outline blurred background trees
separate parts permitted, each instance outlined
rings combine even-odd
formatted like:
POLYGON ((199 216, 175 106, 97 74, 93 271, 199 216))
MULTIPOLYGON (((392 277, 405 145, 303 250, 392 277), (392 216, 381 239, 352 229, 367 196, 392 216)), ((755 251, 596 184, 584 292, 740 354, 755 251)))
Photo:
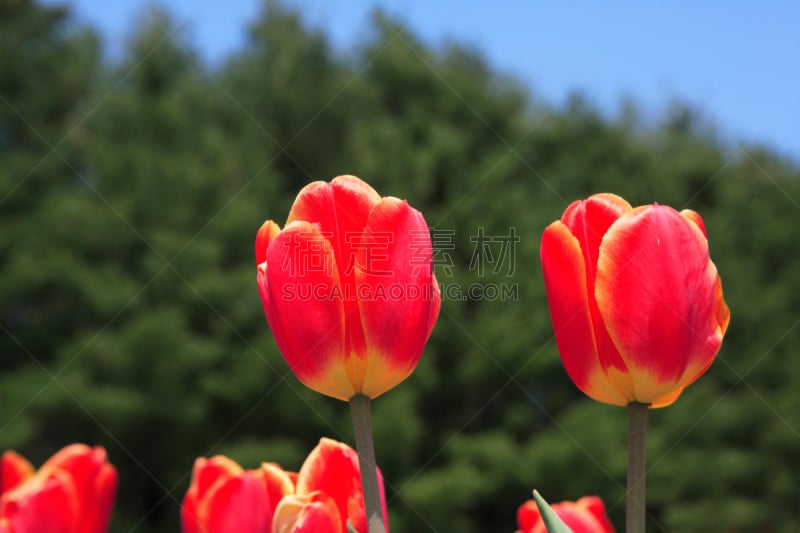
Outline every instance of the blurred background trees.
POLYGON ((409 380, 374 403, 378 460, 386 476, 393 532, 515 530, 515 511, 535 486, 551 501, 601 494, 616 525, 623 524, 625 412, 584 398, 566 377, 553 342, 538 259, 540 233, 573 200, 600 191, 616 191, 634 204, 657 202, 702 212, 732 313, 731 327, 716 363, 672 408, 651 413, 649 446, 650 531, 797 531, 800 527, 800 413, 797 408, 800 289, 800 169, 763 146, 726 146, 690 106, 679 104, 658 124, 639 124, 634 104, 617 118, 604 117, 577 93, 563 109, 533 99, 517 81, 496 72, 476 50, 457 45, 431 50, 402 26, 377 12, 372 35, 347 52, 332 50, 323 32, 307 27, 300 15, 271 1, 250 28, 248 46, 215 68, 204 65, 166 12, 145 13, 122 61, 107 65, 94 31, 71 23, 67 10, 16 0, 0 5, 0 449, 17 448, 38 463, 67 442, 80 441, 105 445, 122 478, 112 531, 178 531, 178 511, 195 457, 224 452, 250 468, 267 459, 294 470, 322 435, 353 442, 347 408, 300 386, 279 355, 263 317, 255 285, 253 235, 265 217, 282 221, 298 189, 310 181, 350 172, 370 181, 381 193, 404 197, 424 213, 433 230, 438 280, 447 287, 441 317, 418 369, 409 380), (455 292, 475 284, 508 289, 503 298, 465 297, 455 292))

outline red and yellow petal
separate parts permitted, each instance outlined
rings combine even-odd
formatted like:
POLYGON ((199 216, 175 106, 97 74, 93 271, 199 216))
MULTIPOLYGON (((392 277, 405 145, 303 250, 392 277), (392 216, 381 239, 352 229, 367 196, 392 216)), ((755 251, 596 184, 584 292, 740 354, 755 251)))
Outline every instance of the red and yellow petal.
POLYGON ((617 405, 625 405, 628 400, 608 378, 600 362, 590 308, 588 289, 586 282, 586 265, 579 241, 562 221, 556 221, 548 226, 543 234, 540 253, 548 302, 557 345, 566 371, 575 384, 586 394, 596 400, 617 405))
POLYGON ((181 505, 180 519, 181 521, 181 529, 182 533, 200 533, 200 526, 197 512, 199 503, 196 487, 190 487, 185 495, 181 505))
POLYGON ((255 255, 256 265, 258 266, 266 260, 266 251, 270 244, 280 232, 280 228, 276 223, 271 220, 267 220, 262 225, 257 232, 255 244, 255 255))
MULTIPOLYGON (((296 490, 297 494, 309 494, 319 490, 332 497, 342 518, 341 528, 346 532, 348 519, 359 533, 367 533, 367 525, 357 452, 345 444, 328 438, 322 438, 319 444, 308 456, 302 466, 297 479, 296 490)), ((386 505, 381 472, 376 467, 384 517, 386 517, 386 505)), ((388 523, 384 523, 388 532, 388 523)))
POLYGON ((228 533, 234 531, 244 533, 269 533, 271 526, 270 502, 263 483, 251 472, 245 472, 239 476, 218 479, 198 506, 197 515, 202 525, 201 529, 202 533, 228 533))
POLYGON ((388 196, 373 208, 369 216, 357 257, 355 274, 361 326, 366 340, 366 350, 362 357, 353 353, 348 363, 360 392, 374 399, 405 379, 416 367, 438 313, 440 297, 432 269, 432 249, 428 227, 419 211, 410 207, 406 201, 388 196))
POLYGON ((82 506, 83 511, 84 525, 78 533, 106 533, 111 520, 118 482, 117 472, 109 463, 105 463, 95 475, 90 492, 91 496, 82 506))
POLYGON ((608 229, 618 218, 632 209, 629 203, 619 196, 608 193, 601 193, 590 196, 587 200, 574 202, 567 209, 562 217, 562 221, 579 242, 585 266, 588 302, 599 363, 612 387, 623 394, 631 388, 630 379, 626 367, 604 325, 595 297, 594 289, 598 258, 602 239, 608 229))
POLYGON ((259 286, 266 316, 280 351, 296 376, 307 386, 321 393, 345 400, 357 392, 344 366, 345 348, 345 319, 342 287, 338 268, 330 242, 321 234, 317 227, 307 222, 292 222, 277 236, 268 248, 266 260, 259 268, 259 286))
POLYGON ((226 456, 218 455, 208 459, 202 457, 195 460, 191 488, 196 488, 198 497, 202 499, 210 488, 221 478, 234 477, 241 475, 244 471, 236 462, 226 456))
POLYGON ((614 533, 614 529, 607 516, 605 506, 602 500, 596 496, 584 496, 574 503, 574 509, 588 517, 592 517, 593 527, 587 531, 594 533, 614 533))
POLYGON ((340 282, 343 290, 348 296, 344 300, 344 310, 348 325, 345 338, 345 354, 365 352, 365 342, 359 319, 354 277, 356 257, 360 246, 364 229, 371 211, 382 200, 377 192, 365 182, 354 176, 345 175, 334 178, 330 183, 316 182, 305 187, 298 195, 287 219, 287 224, 296 221, 304 221, 315 225, 323 236, 330 241, 336 263, 339 267, 340 282))
POLYGON ((181 510, 182 533, 202 533, 198 508, 211 489, 221 480, 242 475, 244 471, 236 462, 225 456, 218 455, 209 459, 202 457, 196 459, 193 470, 192 481, 182 503, 181 510))
POLYGON ((281 499, 286 496, 295 492, 295 484, 291 476, 278 465, 274 463, 262 463, 261 468, 254 473, 262 482, 268 495, 270 505, 268 514, 272 515, 281 499))
POLYGON ((288 216, 287 224, 296 221, 305 221, 316 225, 321 233, 331 240, 337 261, 345 271, 344 265, 351 265, 355 255, 356 248, 352 246, 361 236, 371 210, 381 199, 380 195, 369 185, 355 176, 346 175, 335 178, 329 183, 320 181, 309 184, 300 191, 288 216))
POLYGON ((594 283, 596 268, 600 245, 605 234, 610 226, 621 216, 632 209, 629 203, 619 196, 608 193, 599 193, 591 196, 585 200, 578 200, 569 205, 560 219, 580 244, 587 274, 586 283, 591 287, 594 283))
POLYGON ((359 532, 366 531, 366 517, 364 508, 358 459, 354 450, 345 444, 326 438, 322 438, 319 443, 306 458, 299 472, 296 487, 296 494, 308 494, 318 491, 323 492, 331 497, 336 504, 342 519, 342 526, 345 530, 348 517, 359 532), (360 507, 351 505, 351 499, 360 500, 360 507))
POLYGON ((116 470, 107 460, 105 449, 101 447, 92 447, 82 444, 72 444, 62 449, 50 458, 40 469, 40 474, 45 476, 56 469, 68 472, 73 481, 79 509, 78 513, 81 518, 74 533, 101 533, 107 530, 110 519, 117 486, 117 477, 116 470))
POLYGON ((603 240, 598 266, 595 294, 609 333, 628 367, 634 387, 632 400, 650 404, 686 385, 711 363, 722 342, 722 331, 717 322, 719 278, 709 258, 706 238, 696 223, 690 222, 673 209, 665 206, 654 205, 639 208, 626 214, 613 224, 603 240))
POLYGON ((3 494, 14 488, 35 474, 35 468, 25 458, 13 451, 5 451, 0 458, 0 494, 3 494))
POLYGON ((381 199, 380 195, 369 185, 357 177, 350 175, 344 175, 334 178, 331 182, 317 181, 309 184, 302 189, 297 196, 287 219, 287 224, 296 221, 305 221, 314 223, 319 225, 322 231, 328 230, 332 233, 350 230, 359 231, 363 228, 370 211, 381 199))
POLYGON ((83 518, 80 514, 78 498, 74 482, 68 472, 58 468, 49 470, 47 474, 39 473, 3 496, 0 502, 0 515, 5 519, 8 530, 14 533, 71 533, 78 531, 79 521, 83 518))
POLYGON ((334 500, 322 492, 315 492, 308 494, 296 495, 290 495, 281 500, 275 512, 272 525, 272 533, 316 533, 320 532, 333 533, 343 533, 347 530, 342 529, 342 520, 334 500))
POLYGON ((696 211, 685 209, 680 212, 681 216, 695 224, 700 230, 703 234, 703 236, 707 238, 707 234, 704 222, 701 216, 696 211))

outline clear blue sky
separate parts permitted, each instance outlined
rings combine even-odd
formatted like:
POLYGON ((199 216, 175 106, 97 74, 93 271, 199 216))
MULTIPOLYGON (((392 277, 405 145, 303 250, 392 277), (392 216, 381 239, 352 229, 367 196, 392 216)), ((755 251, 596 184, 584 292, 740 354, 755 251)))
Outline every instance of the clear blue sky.
MULTIPOLYGON (((410 25, 415 34, 432 46, 452 39, 482 49, 492 65, 519 78, 539 97, 558 106, 572 90, 580 90, 603 111, 614 114, 623 96, 632 97, 650 117, 659 117, 670 100, 679 99, 691 102, 716 124, 726 141, 741 140, 766 144, 800 162, 800 1, 792 0, 755 2, 735 0, 697 2, 689 1, 551 2, 512 0, 493 3, 446 0, 284 0, 288 5, 296 7, 311 25, 325 29, 335 47, 343 49, 369 35, 369 14, 376 5, 410 25)), ((189 39, 209 62, 218 62, 244 44, 247 24, 261 12, 261 0, 165 0, 155 3, 167 8, 186 27, 189 39)), ((70 3, 79 20, 98 28, 112 57, 120 53, 146 6, 153 3, 146 0, 74 0, 70 3)))

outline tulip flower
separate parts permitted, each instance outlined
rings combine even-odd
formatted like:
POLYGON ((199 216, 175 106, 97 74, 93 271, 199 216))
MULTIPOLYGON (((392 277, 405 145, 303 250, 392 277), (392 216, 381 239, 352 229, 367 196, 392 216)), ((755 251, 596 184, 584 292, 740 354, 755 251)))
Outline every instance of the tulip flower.
MULTIPOLYGON (((198 458, 195 462, 191 485, 184 498, 181 511, 182 533, 223 533, 231 531, 250 533, 310 533, 323 531, 331 533, 348 533, 348 522, 359 533, 367 533, 367 523, 357 453, 345 444, 324 437, 307 457, 298 473, 288 472, 273 463, 263 463, 260 469, 246 470, 227 457, 198 458)), ((382 479, 379 472, 381 503, 385 509, 385 498, 382 488, 382 479)))
POLYGON ((559 221, 551 223, 544 232, 540 251, 549 306, 557 344, 567 373, 582 392, 599 401, 622 406, 635 402, 661 407, 673 403, 684 389, 708 369, 720 347, 729 319, 729 311, 723 298, 720 278, 709 256, 705 226, 699 214, 689 210, 679 212, 667 206, 651 205, 633 208, 624 199, 611 194, 597 194, 585 200, 572 202, 559 221))
POLYGON ((117 478, 116 470, 107 460, 105 449, 98 447, 92 448, 82 444, 73 444, 62 449, 53 456, 37 471, 21 456, 11 451, 5 452, 0 459, 0 533, 32 533, 36 532, 61 533, 104 533, 108 528, 116 490, 117 478))
POLYGON ((284 495, 294 493, 294 484, 290 475, 274 464, 266 463, 256 470, 244 470, 235 462, 224 456, 216 456, 209 459, 199 458, 195 462, 191 485, 184 498, 181 510, 182 533, 223 533, 233 531, 245 533, 271 533, 273 512, 284 495))
POLYGON ((646 422, 649 407, 666 407, 674 402, 684 389, 708 369, 719 349, 730 318, 716 267, 710 259, 705 225, 699 214, 689 210, 679 211, 656 204, 633 208, 623 199, 613 194, 596 194, 585 200, 573 202, 559 220, 549 225, 544 232, 540 251, 550 312, 557 343, 567 374, 583 392, 597 401, 628 407, 627 532, 643 533, 645 520, 646 422))
POLYGON ((415 368, 438 315, 441 297, 432 269, 432 250, 428 227, 422 215, 405 201, 392 197, 380 197, 372 187, 355 176, 340 176, 329 182, 313 182, 299 192, 282 231, 272 220, 266 221, 257 234, 255 250, 258 284, 265 314, 281 353, 297 377, 307 386, 323 394, 346 401, 359 393, 373 399, 403 381, 415 368))
MULTIPOLYGON (((296 487, 296 494, 305 495, 322 492, 333 498, 341 517, 342 531, 347 531, 348 520, 359 533, 367 533, 367 523, 358 454, 346 444, 323 437, 317 447, 310 453, 299 471, 296 487)), ((380 470, 376 468, 383 517, 387 515, 383 480, 380 470)), ((384 527, 388 532, 388 522, 384 520, 384 527)))
MULTIPOLYGON (((567 501, 551 505, 551 508, 574 533, 616 533, 606 515, 605 507, 601 499, 595 496, 588 496, 580 499, 576 502, 567 501)), ((518 529, 517 533, 546 533, 546 529, 538 508, 534 500, 529 500, 519 507, 517 514, 518 529)))
POLYGON ((371 430, 369 401, 389 390, 407 378, 416 366, 438 316, 441 298, 433 271, 431 242, 428 227, 422 215, 405 201, 392 197, 382 197, 370 186, 355 176, 340 176, 329 182, 314 182, 302 189, 295 200, 283 229, 269 219, 257 232, 255 248, 258 286, 265 314, 281 353, 298 379, 313 390, 350 403, 353 417, 370 533, 383 531, 371 430))

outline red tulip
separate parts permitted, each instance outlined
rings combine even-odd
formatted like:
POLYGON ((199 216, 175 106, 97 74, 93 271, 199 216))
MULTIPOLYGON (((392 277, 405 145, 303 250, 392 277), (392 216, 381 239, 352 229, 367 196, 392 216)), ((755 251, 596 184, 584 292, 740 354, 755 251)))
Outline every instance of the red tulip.
POLYGON ((195 463, 191 485, 185 496, 181 510, 182 533, 224 533, 233 531, 245 533, 270 533, 274 511, 281 499, 286 495, 294 492, 294 484, 289 475, 276 465, 265 463, 260 469, 246 471, 233 461, 223 456, 215 456, 210 459, 198 458, 195 463))
MULTIPOLYGON (((345 444, 323 437, 319 444, 309 455, 300 469, 296 486, 297 494, 306 495, 321 492, 331 497, 337 506, 341 520, 342 531, 347 531, 348 519, 358 533, 367 533, 367 523, 358 457, 355 451, 345 444)), ((380 470, 377 470, 385 528, 388 533, 388 526, 383 480, 380 470)))
POLYGON ((116 490, 117 478, 116 469, 107 461, 105 449, 99 447, 91 448, 81 444, 74 444, 64 448, 53 456, 37 471, 23 458, 14 452, 5 452, 0 460, 0 533, 32 533, 46 531, 52 533, 102 533, 108 530, 116 490))
MULTIPOLYGON (((566 501, 552 505, 551 508, 574 533, 615 533, 614 529, 606 515, 604 505, 601 499, 595 496, 586 496, 575 502, 566 501)), ((517 517, 519 529, 517 533, 546 533, 546 529, 536 504, 534 500, 529 500, 519 507, 517 517)))
POLYGON ((329 183, 313 182, 300 191, 282 231, 273 221, 266 221, 257 234, 255 249, 258 285, 265 313, 279 348, 292 370, 303 383, 321 393, 346 401, 358 393, 374 398, 402 382, 415 368, 438 315, 440 303, 439 289, 432 270, 432 250, 428 228, 421 214, 406 202, 393 197, 382 197, 363 181, 353 176, 339 176, 329 183))
POLYGON ((709 256, 705 227, 700 216, 689 209, 681 212, 658 204, 632 208, 623 198, 610 194, 597 194, 583 201, 572 202, 560 219, 545 229, 540 252, 549 306, 557 344, 568 375, 582 391, 596 400, 617 405, 639 402, 658 407, 669 405, 710 366, 720 346, 729 321, 729 310, 723 298, 720 278, 709 256))
MULTIPOLYGON (((191 485, 184 498, 181 514, 182 533, 224 533, 233 531, 245 533, 280 533, 347 532, 348 520, 359 533, 367 533, 367 528, 362 489, 356 452, 349 446, 324 437, 305 460, 299 473, 286 472, 273 463, 264 463, 259 470, 245 470, 227 457, 198 458, 195 463, 191 485)), ((380 487, 383 491, 383 481, 378 470, 380 487)), ((382 491, 382 501, 385 516, 385 498, 382 491)))

